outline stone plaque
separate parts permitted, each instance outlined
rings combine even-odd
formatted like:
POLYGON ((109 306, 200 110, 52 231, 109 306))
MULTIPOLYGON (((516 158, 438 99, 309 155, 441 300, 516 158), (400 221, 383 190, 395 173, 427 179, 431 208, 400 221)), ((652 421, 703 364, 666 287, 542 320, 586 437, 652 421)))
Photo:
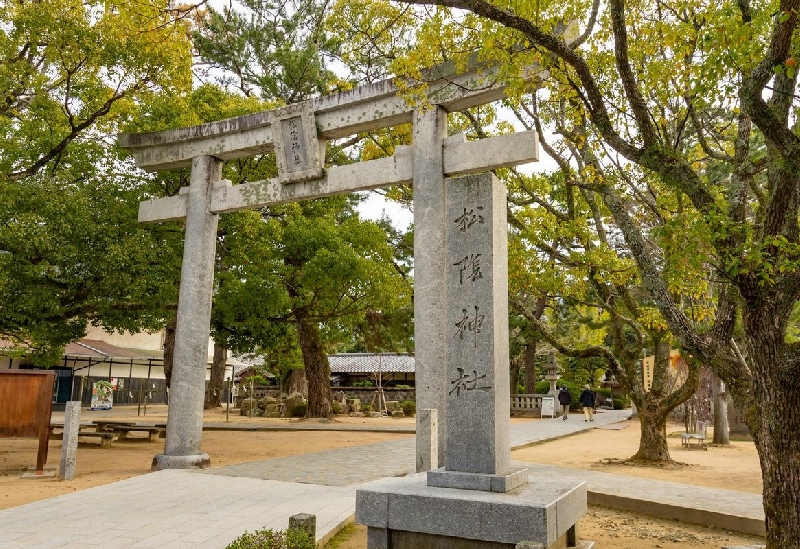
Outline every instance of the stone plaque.
POLYGON ((317 134, 311 102, 305 102, 287 106, 276 111, 273 127, 273 140, 279 173, 278 178, 281 183, 292 183, 321 177, 324 163, 324 143, 317 138, 317 134))

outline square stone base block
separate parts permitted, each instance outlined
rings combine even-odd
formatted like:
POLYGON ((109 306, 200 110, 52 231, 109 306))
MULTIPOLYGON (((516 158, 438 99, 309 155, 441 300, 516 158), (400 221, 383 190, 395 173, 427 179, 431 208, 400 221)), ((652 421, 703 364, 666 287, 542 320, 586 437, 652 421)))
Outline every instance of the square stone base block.
POLYGON ((475 490, 497 492, 508 492, 516 489, 528 483, 528 470, 524 468, 512 470, 505 474, 488 474, 448 471, 443 468, 427 471, 427 482, 429 486, 445 488, 454 488, 464 490, 475 490))
POLYGON ((476 549, 513 549, 517 543, 524 541, 539 543, 545 549, 579 546, 575 525, 587 510, 586 483, 577 481, 558 479, 536 479, 513 491, 502 493, 428 486, 425 472, 409 476, 384 479, 362 485, 356 492, 356 523, 368 526, 368 549, 444 549, 453 548, 476 549))
POLYGON ((56 471, 51 469, 50 471, 46 468, 42 471, 36 471, 34 467, 33 470, 27 471, 20 476, 23 478, 33 479, 42 478, 51 478, 55 477, 56 471))

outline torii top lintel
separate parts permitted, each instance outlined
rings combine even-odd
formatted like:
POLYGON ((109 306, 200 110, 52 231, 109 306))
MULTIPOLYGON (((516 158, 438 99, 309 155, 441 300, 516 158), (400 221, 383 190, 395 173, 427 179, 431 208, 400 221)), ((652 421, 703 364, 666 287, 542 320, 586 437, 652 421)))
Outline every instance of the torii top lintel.
MULTIPOLYGON (((138 166, 149 171, 156 171, 189 166, 193 157, 207 155, 226 160, 256 155, 274 150, 272 126, 284 110, 295 106, 290 106, 181 129, 139 134, 121 134, 118 145, 131 151, 138 166)), ((319 139, 333 139, 410 122, 414 108, 400 93, 398 86, 390 79, 336 94, 309 100, 307 108, 312 112, 319 139)), ((446 63, 426 71, 428 102, 452 112, 502 99, 505 95, 505 87, 496 82, 497 70, 491 67, 477 67, 462 73, 456 73, 453 63, 446 63)), ((533 77, 538 71, 532 70, 527 72, 533 77)))

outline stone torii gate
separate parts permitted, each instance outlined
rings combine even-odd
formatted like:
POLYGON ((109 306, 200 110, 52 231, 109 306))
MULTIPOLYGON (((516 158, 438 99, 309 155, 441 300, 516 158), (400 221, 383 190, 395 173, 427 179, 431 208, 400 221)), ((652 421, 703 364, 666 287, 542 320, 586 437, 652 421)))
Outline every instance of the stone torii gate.
POLYGON ((504 97, 504 88, 495 83, 493 71, 485 69, 456 74, 452 66, 444 65, 428 71, 427 108, 413 108, 391 81, 362 86, 350 91, 268 111, 192 127, 153 133, 120 135, 119 144, 131 152, 138 166, 152 172, 191 165, 190 184, 176 196, 141 202, 138 221, 148 223, 186 218, 186 226, 165 451, 153 457, 153 470, 172 468, 202 468, 210 465, 210 457, 201 451, 204 393, 218 214, 222 213, 401 184, 412 183, 414 195, 414 224, 416 397, 418 410, 437 410, 431 414, 417 414, 417 470, 435 469, 445 452, 445 403, 448 383, 445 356, 449 327, 444 300, 446 281, 446 177, 477 173, 538 160, 538 142, 535 132, 524 132, 468 142, 463 134, 448 137, 446 113, 492 102, 504 97), (413 123, 413 145, 397 147, 393 157, 324 169, 325 141, 409 122, 413 123), (220 180, 222 161, 271 152, 277 153, 278 178, 236 185, 220 180))

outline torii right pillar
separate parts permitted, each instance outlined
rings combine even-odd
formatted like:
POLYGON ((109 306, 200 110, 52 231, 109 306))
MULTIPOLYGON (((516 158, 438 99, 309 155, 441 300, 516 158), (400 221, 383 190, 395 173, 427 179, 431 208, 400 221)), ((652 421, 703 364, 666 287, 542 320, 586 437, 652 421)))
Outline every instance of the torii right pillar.
POLYGON ((444 467, 405 477, 385 479, 364 485, 356 494, 356 523, 368 525, 368 549, 512 549, 521 541, 537 542, 544 549, 572 547, 591 548, 593 543, 578 541, 576 522, 588 511, 585 482, 558 478, 528 480, 527 469, 512 466, 510 458, 510 400, 508 346, 507 246, 506 189, 490 172, 445 180, 444 211, 445 218, 443 267, 446 274, 443 304, 446 329, 439 344, 445 349, 445 382, 438 388, 445 401, 446 414, 444 467))

